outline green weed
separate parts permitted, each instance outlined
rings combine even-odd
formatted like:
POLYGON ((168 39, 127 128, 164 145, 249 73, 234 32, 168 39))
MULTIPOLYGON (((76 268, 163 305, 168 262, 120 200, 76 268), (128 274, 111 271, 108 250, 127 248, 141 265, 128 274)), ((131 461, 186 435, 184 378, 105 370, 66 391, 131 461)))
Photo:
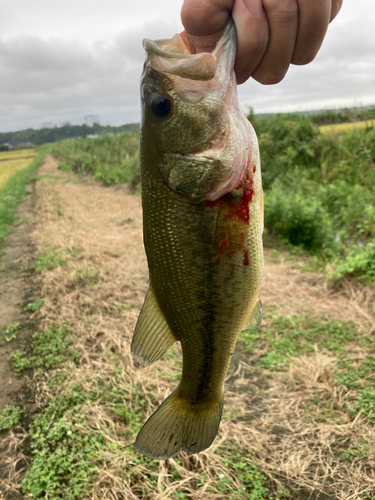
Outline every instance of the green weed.
POLYGON ((341 421, 345 414, 352 420, 360 413, 368 419, 370 423, 375 423, 375 341, 368 335, 359 335, 354 326, 351 322, 328 321, 320 321, 307 316, 274 316, 269 313, 265 315, 267 319, 267 327, 262 327, 258 330, 246 330, 240 335, 245 351, 255 354, 260 353, 258 365, 269 370, 279 370, 285 368, 295 357, 314 353, 314 346, 336 356, 335 384, 351 391, 352 397, 339 408, 333 405, 331 400, 317 397, 306 403, 305 408, 308 415, 315 420, 330 421, 341 421), (358 360, 357 349, 361 349, 361 356, 358 360))
POLYGON ((58 267, 66 265, 67 261, 61 257, 60 253, 54 249, 52 249, 48 254, 44 254, 37 258, 34 266, 34 270, 37 274, 45 270, 52 270, 58 267))
POLYGON ((216 452, 222 456, 223 472, 218 475, 217 484, 218 490, 230 500, 240 500, 244 498, 251 500, 271 500, 276 497, 270 495, 270 490, 266 485, 267 481, 267 477, 260 472, 258 466, 252 459, 250 454, 245 450, 240 450, 229 443, 224 447, 219 448, 216 452), (242 485, 239 489, 233 485, 233 477, 241 481, 242 485))
POLYGON ((0 333, 3 335, 4 339, 8 342, 16 338, 19 330, 19 323, 15 323, 7 326, 7 327, 0 329, 0 333))
POLYGON ((260 366, 271 370, 278 369, 290 362, 292 358, 299 355, 313 353, 315 343, 327 350, 337 354, 347 352, 346 345, 356 339, 358 335, 352 323, 332 321, 320 321, 307 316, 297 316, 288 317, 280 315, 276 316, 264 314, 271 326, 262 327, 258 330, 246 330, 240 334, 240 339, 244 344, 244 349, 249 352, 255 353, 266 350, 259 360, 260 366))
POLYGON ((8 430, 19 423, 20 420, 24 413, 24 411, 19 407, 7 405, 0 414, 0 431, 4 430, 8 430))
POLYGON ((353 462, 354 460, 360 458, 358 459, 364 458, 369 455, 370 450, 369 449, 369 445, 362 439, 363 440, 359 443, 353 444, 353 445, 346 449, 342 449, 339 451, 343 452, 341 459, 341 461, 346 461, 353 462))
POLYGON ((32 302, 27 304, 24 308, 24 311, 28 311, 35 312, 41 308, 44 302, 44 299, 36 299, 36 300, 32 302))
POLYGON ((48 370, 65 362, 71 360, 76 363, 79 358, 79 353, 72 346, 72 330, 66 326, 53 326, 43 332, 38 332, 34 333, 31 347, 29 351, 16 350, 11 354, 10 359, 14 370, 18 373, 30 368, 42 368, 48 370))

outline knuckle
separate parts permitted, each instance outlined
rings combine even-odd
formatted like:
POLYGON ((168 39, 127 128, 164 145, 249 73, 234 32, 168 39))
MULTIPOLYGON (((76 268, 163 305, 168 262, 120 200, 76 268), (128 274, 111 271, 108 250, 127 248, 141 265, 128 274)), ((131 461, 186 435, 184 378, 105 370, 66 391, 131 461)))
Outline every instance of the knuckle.
POLYGON ((298 5, 296 0, 264 0, 264 4, 266 11, 270 14, 274 15, 281 16, 288 19, 291 18, 295 18, 298 14, 298 5))

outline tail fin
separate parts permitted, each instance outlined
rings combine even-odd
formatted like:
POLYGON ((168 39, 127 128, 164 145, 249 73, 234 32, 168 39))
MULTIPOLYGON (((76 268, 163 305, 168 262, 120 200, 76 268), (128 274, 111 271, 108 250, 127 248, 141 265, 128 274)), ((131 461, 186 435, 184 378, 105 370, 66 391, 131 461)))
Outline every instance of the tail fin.
POLYGON ((156 459, 166 459, 177 455, 181 450, 190 454, 197 453, 207 448, 211 445, 217 434, 222 413, 223 399, 217 403, 212 402, 206 403, 191 404, 179 396, 179 389, 177 388, 159 407, 150 417, 142 428, 137 437, 135 445, 138 452, 156 459))

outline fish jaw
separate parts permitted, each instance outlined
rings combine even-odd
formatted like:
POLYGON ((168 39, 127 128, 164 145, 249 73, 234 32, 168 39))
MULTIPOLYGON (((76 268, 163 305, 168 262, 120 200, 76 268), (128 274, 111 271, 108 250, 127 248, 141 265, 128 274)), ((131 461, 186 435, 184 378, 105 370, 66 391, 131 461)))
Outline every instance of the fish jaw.
POLYGON ((179 34, 169 40, 143 40, 147 55, 141 82, 142 96, 142 134, 148 145, 152 144, 153 155, 157 158, 160 179, 171 189, 194 204, 207 200, 215 200, 232 191, 241 181, 249 165, 251 158, 251 127, 239 104, 238 99, 235 74, 233 70, 236 44, 236 33, 234 23, 229 21, 213 53, 189 54, 179 34), (159 113, 155 107, 159 101, 161 109, 159 113))

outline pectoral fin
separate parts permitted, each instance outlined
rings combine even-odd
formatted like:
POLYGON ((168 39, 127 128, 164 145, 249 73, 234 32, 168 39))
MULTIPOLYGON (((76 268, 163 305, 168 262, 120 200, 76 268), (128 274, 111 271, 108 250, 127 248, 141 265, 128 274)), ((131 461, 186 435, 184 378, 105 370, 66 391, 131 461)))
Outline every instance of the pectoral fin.
POLYGON ((259 297, 253 308, 250 315, 245 324, 244 329, 252 329, 259 328, 261 325, 263 317, 262 304, 260 299, 259 297))
POLYGON ((200 156, 186 155, 177 159, 170 172, 168 182, 169 187, 177 193, 184 196, 193 203, 199 203, 216 185, 224 180, 230 174, 231 167, 223 163, 218 159, 213 157, 201 155, 200 156))
POLYGON ((156 361, 168 351, 178 340, 171 330, 160 308, 151 285, 150 285, 134 331, 131 349, 132 354, 141 365, 147 366, 156 361))

